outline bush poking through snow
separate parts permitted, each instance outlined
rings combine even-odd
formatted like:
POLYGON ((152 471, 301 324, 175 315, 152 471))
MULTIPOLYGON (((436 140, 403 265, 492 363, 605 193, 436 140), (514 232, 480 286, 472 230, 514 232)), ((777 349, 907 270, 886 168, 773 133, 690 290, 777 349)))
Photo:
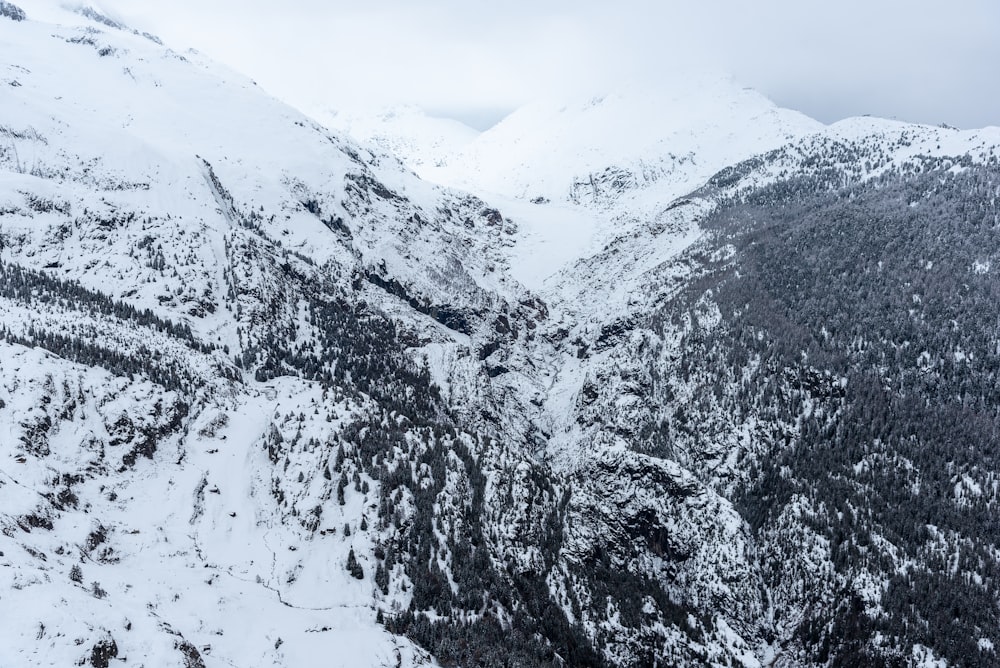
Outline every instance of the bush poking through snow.
POLYGON ((7 2, 0 0, 0 16, 9 18, 15 21, 25 21, 26 16, 23 10, 17 6, 7 2))

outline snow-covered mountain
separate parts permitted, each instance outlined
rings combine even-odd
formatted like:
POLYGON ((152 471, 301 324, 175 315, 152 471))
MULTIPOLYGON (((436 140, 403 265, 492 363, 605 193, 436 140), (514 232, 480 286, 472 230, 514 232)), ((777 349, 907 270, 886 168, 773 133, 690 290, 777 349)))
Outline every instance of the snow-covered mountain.
POLYGON ((579 103, 533 104, 481 135, 410 111, 330 120, 362 137, 358 144, 269 97, 245 78, 192 52, 180 53, 93 10, 58 10, 41 2, 0 5, 0 607, 2 665, 507 665, 991 665, 997 636, 996 465, 996 284, 1000 130, 965 132, 860 118, 825 127, 725 81, 692 82, 655 95, 637 90, 579 103))
POLYGON ((327 127, 360 141, 372 143, 400 159, 418 174, 425 177, 456 153, 480 136, 479 132, 459 121, 447 118, 430 116, 414 105, 404 105, 372 110, 321 110, 314 115, 327 127))
POLYGON ((469 191, 500 205, 519 226, 513 250, 515 276, 536 287, 557 270, 574 261, 593 254, 617 238, 633 231, 722 168, 821 130, 822 125, 797 112, 779 108, 762 96, 727 79, 676 79, 654 90, 628 87, 614 93, 536 102, 519 108, 496 125, 475 136, 455 130, 456 121, 432 118, 411 107, 366 115, 318 114, 321 122, 397 155, 423 179, 469 191))
MULTIPOLYGON (((24 19, 4 5, 0 196, 4 271, 3 332, 4 504, 5 610, 22 609, 17 621, 7 618, 3 664, 70 663, 82 658, 100 663, 101 652, 159 665, 251 664, 310 665, 338 654, 343 665, 421 663, 426 654, 374 623, 383 597, 405 608, 413 590, 393 573, 374 585, 387 566, 373 555, 391 517, 378 520, 379 499, 391 493, 358 466, 340 435, 386 410, 396 415, 428 381, 404 348, 467 339, 472 313, 527 309, 525 292, 491 268, 506 222, 476 199, 426 186, 389 161, 387 165, 263 94, 250 81, 190 53, 179 54, 92 12, 52 13, 59 24, 24 19), (301 367, 303 380, 276 378, 288 364, 301 367), (388 312, 406 312, 395 325, 388 312)), ((407 499, 400 497, 396 516, 406 518, 407 499)))
POLYGON ((626 89, 620 92, 569 102, 564 100, 535 103, 519 109, 461 149, 438 170, 427 174, 455 184, 525 199, 542 198, 557 201, 569 201, 614 211, 616 205, 639 216, 649 212, 645 209, 686 194, 691 183, 704 180, 725 166, 781 145, 820 128, 820 124, 796 112, 781 109, 757 93, 727 80, 701 80, 669 82, 660 90, 626 89))
POLYGON ((572 202, 617 213, 616 208, 638 214, 687 193, 691 183, 705 180, 722 168, 820 130, 822 125, 797 112, 781 109, 754 91, 722 78, 666 81, 659 90, 627 87, 622 91, 568 101, 564 99, 535 102, 518 109, 497 124, 474 136, 454 120, 430 118, 411 106, 367 115, 322 114, 324 122, 364 141, 371 141, 398 155, 424 178, 464 189, 525 200, 572 202))

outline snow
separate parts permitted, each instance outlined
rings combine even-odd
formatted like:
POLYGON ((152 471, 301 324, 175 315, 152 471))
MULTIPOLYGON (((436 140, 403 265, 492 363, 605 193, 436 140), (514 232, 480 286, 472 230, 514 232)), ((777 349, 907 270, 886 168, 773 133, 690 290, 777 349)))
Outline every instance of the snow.
MULTIPOLYGON (((178 54, 140 35, 104 26, 42 0, 28 0, 24 24, 0 20, 0 258, 70 279, 188 325, 200 339, 242 353, 266 318, 296 324, 295 342, 306 346, 313 336, 301 295, 282 286, 282 271, 299 270, 318 286, 385 314, 407 333, 412 357, 424 361, 454 408, 497 416, 498 453, 481 454, 494 488, 514 475, 515 510, 496 509, 487 530, 512 561, 528 570, 541 561, 536 549, 519 541, 537 456, 558 476, 581 474, 596 487, 573 489, 577 522, 567 534, 567 558, 590 554, 627 517, 651 516, 690 559, 678 565, 640 549, 638 565, 698 601, 745 605, 744 620, 764 613, 753 608, 761 586, 749 556, 755 548, 748 529, 731 504, 684 463, 633 453, 628 430, 647 415, 637 349, 646 343, 646 319, 698 269, 687 254, 706 234, 700 224, 716 205, 699 191, 718 170, 765 151, 787 147, 791 156, 832 141, 885 148, 887 158, 869 175, 924 154, 988 154, 1000 143, 1000 128, 966 132, 863 118, 824 126, 727 80, 689 81, 669 90, 624 90, 592 97, 531 103, 484 133, 407 108, 371 113, 343 111, 315 116, 365 142, 349 142, 261 92, 251 81, 192 52, 178 54), (414 309, 411 302, 451 306, 475 316, 471 332, 459 332, 414 309), (598 383, 607 402, 587 413, 583 389, 598 383), (364 279, 366 275, 398 282, 411 298, 392 294, 364 279), (509 315, 531 331, 504 331, 498 316, 509 315), (255 213, 259 234, 242 225, 255 213), (483 367, 506 367, 494 378, 483 367)), ((19 346, 0 343, 0 449, 0 598, 5 609, 20 610, 0 646, 0 665, 73 664, 100 639, 113 636, 122 654, 158 665, 182 665, 178 642, 191 642, 211 665, 418 665, 430 660, 418 649, 375 624, 376 611, 402 610, 410 600, 395 581, 388 597, 373 586, 375 530, 360 531, 361 518, 372 519, 379 482, 366 479, 368 494, 348 488, 344 506, 323 503, 330 487, 321 477, 338 432, 370 411, 367 400, 329 396, 316 384, 290 378, 238 385, 217 377, 234 363, 221 349, 206 354, 117 318, 59 306, 0 300, 0 319, 18 335, 30 328, 79 333, 132 354, 145 345, 190 370, 205 383, 182 426, 161 440, 154 457, 122 471, 124 446, 102 447, 121 432, 119 420, 143 428, 159 428, 159 408, 179 398, 141 377, 130 380, 19 346), (53 478, 82 471, 78 506, 53 515, 54 531, 23 526, 55 489, 53 478), (49 403, 66 411, 47 436, 50 456, 32 455, 22 437, 51 412, 49 403), (277 464, 268 459, 267 440, 278 432, 289 449, 277 464), (353 579, 343 566, 352 548, 367 575, 353 579), (301 519, 323 504, 317 530, 305 529, 301 519), (110 535, 105 546, 84 547, 102 525, 110 535), (81 584, 68 580, 73 564, 84 571, 81 584), (290 506, 276 501, 274 486, 288 492, 290 506)), ((717 648, 748 666, 760 665, 733 616, 717 619, 717 648)), ((706 445, 702 453, 723 467, 738 467, 738 447, 749 449, 756 435, 748 424, 728 442, 706 445)), ((830 545, 818 535, 803 535, 802 567, 821 576, 830 563, 830 545)), ((885 583, 860 576, 852 585, 872 604, 885 583)), ((955 481, 955 496, 979 496, 982 486, 968 476, 955 481)), ((696 313, 705 328, 721 319, 708 299, 696 313)), ((803 496, 784 510, 788 516, 815 512, 803 496)), ((915 663, 939 665, 930 649, 914 648, 915 663)), ((777 179, 778 162, 747 178, 777 179)), ((729 263, 736 251, 728 246, 710 259, 729 263)), ((885 464, 873 456, 858 462, 856 470, 885 464)))
POLYGON ((651 179, 665 177, 670 186, 655 194, 661 205, 685 193, 691 184, 706 178, 726 164, 776 146, 821 126, 799 114, 779 109, 755 92, 740 88, 730 81, 709 79, 676 84, 669 90, 628 89, 590 98, 538 102, 524 106, 487 131, 437 169, 426 172, 426 177, 483 191, 500 193, 526 199, 542 196, 556 200, 566 200, 572 183, 617 165, 646 172, 651 179))
MULTIPOLYGON (((319 503, 328 484, 320 474, 334 432, 364 413, 364 407, 325 396, 317 385, 291 379, 234 387, 216 375, 232 361, 220 351, 205 355, 129 322, 52 303, 25 304, 1 299, 0 318, 17 335, 35 328, 80 335, 124 353, 148 346, 202 377, 207 384, 181 430, 159 440, 152 461, 140 456, 132 469, 121 462, 131 445, 104 446, 123 434, 119 420, 140 430, 158 428, 159 406, 172 406, 178 396, 138 377, 132 381, 16 345, 0 344, 0 525, 0 593, 3 609, 20 611, 6 622, 0 665, 74 665, 101 639, 114 638, 121 658, 163 666, 184 666, 180 643, 191 643, 208 665, 415 665, 430 661, 422 651, 376 624, 376 611, 407 603, 396 591, 385 600, 372 582, 374 535, 358 529, 362 517, 374 518, 377 480, 366 495, 348 489, 344 506, 325 504, 321 527, 311 532, 278 505, 271 493, 276 471, 262 443, 275 421, 288 443, 302 439, 280 484, 302 516, 319 503), (80 473, 85 480, 70 485, 79 502, 51 516, 53 531, 30 527, 27 519, 49 504, 41 495, 55 493, 53 478, 80 473), (30 453, 21 437, 48 418, 53 425, 44 438, 48 455, 30 453), (343 566, 352 547, 367 577, 353 578, 343 566), (106 541, 90 550, 87 536, 104 526, 106 541), (74 564, 82 570, 81 584, 68 579, 74 564)), ((352 146, 256 89, 252 82, 193 53, 177 54, 140 35, 98 24, 45 2, 26 2, 27 22, 0 21, 0 197, 4 260, 53 273, 190 326, 198 337, 241 351, 240 318, 219 300, 227 284, 228 252, 243 252, 244 235, 234 222, 232 207, 274 215, 266 233, 322 262, 356 257, 330 241, 326 227, 300 204, 304 193, 342 192, 346 173, 373 173, 434 212, 449 195, 415 180, 392 163, 381 169, 352 146), (231 204, 211 185, 208 165, 233 196, 231 204), (163 251, 165 270, 149 265, 154 251, 163 251), (205 296, 211 310, 192 309, 205 296)), ((275 288, 268 264, 256 255, 239 279, 262 295, 275 288)), ((362 253, 385 257, 397 252, 375 228, 355 231, 362 253)), ((376 213, 397 233, 406 217, 383 207, 376 213)), ((305 329, 300 304, 293 300, 288 316, 305 329)), ((396 271, 415 276, 416 261, 403 259, 396 271)), ((326 212, 347 217, 336 200, 326 212)), ((256 304, 245 297, 238 305, 248 310, 256 304)))
POLYGON ((512 276, 529 288, 540 290, 550 278, 653 219, 674 200, 693 191, 723 167, 821 130, 822 125, 796 112, 778 108, 762 96, 723 78, 677 82, 668 90, 630 89, 572 100, 544 100, 521 107, 492 128, 474 135, 453 121, 432 118, 411 107, 380 112, 316 115, 319 119, 383 149, 396 152, 408 166, 430 182, 473 192, 497 206, 520 227, 511 247, 505 251, 512 276))
MULTIPOLYGON (((112 635, 122 655, 165 666, 182 664, 174 641, 181 637, 200 649, 207 665, 393 665, 423 661, 421 652, 376 625, 371 580, 357 581, 344 570, 348 548, 354 547, 370 579, 370 540, 365 533, 308 534, 295 524, 285 524, 269 493, 271 467, 259 442, 272 415, 304 413, 324 404, 320 388, 282 378, 241 399, 238 405, 206 412, 203 422, 224 413, 225 424, 202 436, 195 428, 186 439, 163 443, 152 461, 139 459, 134 476, 104 475, 74 488, 85 506, 60 514, 55 531, 24 532, 15 526, 0 537, 4 608, 20 610, 16 619, 9 619, 0 656, 0 665, 73 664, 93 643, 74 640, 112 635), (98 525, 105 527, 112 552, 105 558, 80 547, 98 525), (82 568, 82 584, 71 587, 68 574, 74 563, 82 568), (94 581, 107 593, 98 599, 89 590, 94 581)), ((143 409, 164 398, 156 387, 146 382, 132 383, 22 347, 0 344, 0 395, 7 405, 0 420, 2 475, 0 486, 3 525, 34 510, 53 473, 81 471, 99 464, 103 455, 79 445, 91 436, 107 439, 105 429, 123 414, 139 420, 143 409), (15 463, 21 425, 43 396, 67 383, 85 399, 70 421, 61 423, 48 442, 53 456, 15 463)), ((350 492, 346 507, 328 507, 324 523, 338 528, 368 512, 364 497, 350 492)), ((320 419, 296 426, 306 436, 322 437, 339 424, 320 419)), ((342 405, 339 414, 349 419, 351 406, 342 405)), ((56 394, 53 406, 73 399, 56 394)))
POLYGON ((948 664, 945 660, 937 657, 932 649, 920 644, 915 644, 912 649, 912 655, 911 664, 916 668, 947 668, 948 664))
POLYGON ((488 200, 500 207, 502 211, 516 223, 518 229, 514 237, 514 245, 508 252, 507 258, 510 264, 509 274, 526 288, 541 292, 544 288, 547 280, 559 269, 582 257, 593 255, 613 237, 613 231, 607 229, 602 217, 583 207, 567 203, 536 204, 492 194, 488 200))
POLYGON ((380 109, 363 109, 319 110, 312 113, 313 117, 331 129, 350 136, 361 142, 368 142, 390 152, 419 174, 424 175, 445 161, 449 155, 460 150, 475 139, 479 134, 476 130, 453 119, 431 117, 415 106, 407 105, 380 109))

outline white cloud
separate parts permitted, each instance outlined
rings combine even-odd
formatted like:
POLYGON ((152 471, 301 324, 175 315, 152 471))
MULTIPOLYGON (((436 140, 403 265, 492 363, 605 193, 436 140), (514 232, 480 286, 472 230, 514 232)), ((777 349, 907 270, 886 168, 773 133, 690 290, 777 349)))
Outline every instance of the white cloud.
POLYGON ((459 115, 509 108, 546 92, 576 90, 598 93, 631 78, 657 85, 677 70, 725 70, 784 104, 828 121, 848 115, 868 113, 924 122, 946 122, 966 127, 1000 123, 1000 95, 991 69, 1000 59, 1000 42, 993 34, 1000 24, 1000 4, 989 0, 954 0, 947 4, 895 0, 822 2, 801 0, 709 0, 689 3, 625 0, 615 3, 586 0, 549 2, 457 0, 347 2, 235 0, 176 0, 168 4, 136 0, 107 0, 106 5, 134 25, 157 32, 177 47, 193 46, 251 76, 267 89, 299 106, 351 107, 409 102, 459 115))

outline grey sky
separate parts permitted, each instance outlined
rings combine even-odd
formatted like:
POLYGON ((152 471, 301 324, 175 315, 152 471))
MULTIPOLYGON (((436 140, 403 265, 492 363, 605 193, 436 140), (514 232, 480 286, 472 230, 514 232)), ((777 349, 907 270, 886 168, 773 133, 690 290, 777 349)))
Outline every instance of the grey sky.
POLYGON ((847 116, 868 114, 936 124, 944 122, 961 127, 1000 125, 1000 79, 994 71, 1000 60, 1000 3, 993 0, 866 0, 815 1, 803 0, 704 0, 697 2, 518 0, 394 0, 345 2, 341 0, 174 0, 168 4, 142 0, 104 0, 104 11, 159 34, 177 48, 193 47, 245 73, 274 94, 304 108, 321 106, 337 108, 412 103, 438 113, 481 123, 542 94, 563 92, 602 93, 627 80, 653 86, 668 85, 672 71, 726 72, 779 103, 828 122, 847 116))

